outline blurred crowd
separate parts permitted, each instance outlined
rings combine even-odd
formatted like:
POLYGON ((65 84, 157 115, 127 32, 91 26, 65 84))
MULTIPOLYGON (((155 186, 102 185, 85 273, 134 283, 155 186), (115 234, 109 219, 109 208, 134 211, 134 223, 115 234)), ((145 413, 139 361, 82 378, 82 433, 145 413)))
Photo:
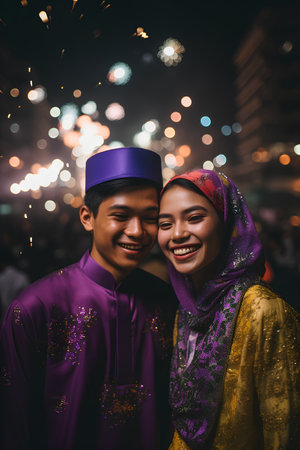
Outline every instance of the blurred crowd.
MULTIPOLYGON (((0 285, 1 313, 2 317, 8 305, 26 285, 50 273, 77 261, 91 245, 91 237, 83 228, 79 220, 78 209, 69 208, 69 210, 60 212, 33 216, 20 220, 14 219, 10 216, 2 216, 1 221, 0 248, 0 285)), ((265 249, 266 261, 266 269, 265 278, 277 293, 300 312, 300 227, 294 227, 288 224, 271 224, 259 222, 259 231, 265 249)), ((168 281, 167 266, 157 244, 141 267, 168 281)))

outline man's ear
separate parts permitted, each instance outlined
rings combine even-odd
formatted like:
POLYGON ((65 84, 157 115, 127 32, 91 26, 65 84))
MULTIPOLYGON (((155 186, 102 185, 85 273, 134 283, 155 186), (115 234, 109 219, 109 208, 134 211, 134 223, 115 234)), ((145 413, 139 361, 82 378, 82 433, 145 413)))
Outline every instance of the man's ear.
POLYGON ((82 224, 86 231, 91 232, 89 231, 93 231, 94 227, 94 215, 86 205, 82 205, 80 209, 79 216, 80 214, 80 220, 82 224))

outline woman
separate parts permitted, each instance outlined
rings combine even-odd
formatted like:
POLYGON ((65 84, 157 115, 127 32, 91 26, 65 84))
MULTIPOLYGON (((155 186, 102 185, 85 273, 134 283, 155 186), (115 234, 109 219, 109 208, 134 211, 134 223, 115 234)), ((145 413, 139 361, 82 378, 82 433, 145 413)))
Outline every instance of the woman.
POLYGON ((170 278, 180 304, 175 324, 174 339, 175 343, 171 371, 170 396, 175 432, 170 449, 220 449, 224 450, 253 449, 300 449, 300 315, 273 292, 262 280, 264 269, 263 249, 247 206, 241 194, 232 181, 222 174, 206 170, 197 170, 173 177, 163 189, 160 208, 158 241, 169 262, 170 278))

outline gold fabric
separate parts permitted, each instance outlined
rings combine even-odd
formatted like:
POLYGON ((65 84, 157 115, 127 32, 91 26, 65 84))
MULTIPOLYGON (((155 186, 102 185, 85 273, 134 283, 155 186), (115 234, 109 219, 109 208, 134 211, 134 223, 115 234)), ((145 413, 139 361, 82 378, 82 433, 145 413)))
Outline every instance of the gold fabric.
MULTIPOLYGON (((216 450, 271 450, 300 449, 300 315, 282 299, 278 297, 270 290, 264 286, 256 285, 248 289, 243 299, 238 317, 224 381, 224 389, 222 403, 215 437, 211 449, 216 450)), ((172 443, 168 450, 188 450, 189 448, 175 431, 172 443)), ((176 341, 177 329, 174 329, 174 340, 176 341)))

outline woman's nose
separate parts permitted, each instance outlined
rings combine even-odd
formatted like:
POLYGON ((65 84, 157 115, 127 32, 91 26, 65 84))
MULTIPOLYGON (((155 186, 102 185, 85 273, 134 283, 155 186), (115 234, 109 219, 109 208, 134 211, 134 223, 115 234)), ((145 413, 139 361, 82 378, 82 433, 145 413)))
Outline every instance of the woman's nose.
POLYGON ((188 231, 185 227, 183 223, 179 222, 176 222, 174 226, 172 231, 172 239, 175 240, 182 240, 186 239, 189 235, 188 231))

